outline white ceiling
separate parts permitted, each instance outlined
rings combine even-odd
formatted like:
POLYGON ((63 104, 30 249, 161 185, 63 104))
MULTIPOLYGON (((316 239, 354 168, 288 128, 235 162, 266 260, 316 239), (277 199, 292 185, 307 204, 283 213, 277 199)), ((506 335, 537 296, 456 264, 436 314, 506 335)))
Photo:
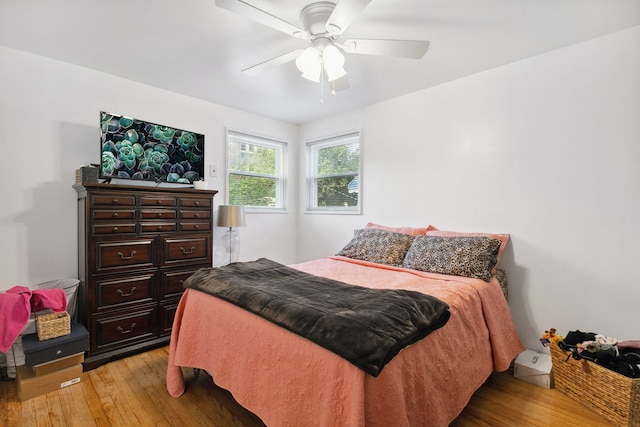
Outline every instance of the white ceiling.
MULTIPOLYGON (((415 60, 348 54, 345 65, 350 87, 334 96, 325 93, 324 104, 320 104, 320 85, 301 78, 293 62, 255 76, 243 75, 240 70, 297 48, 307 47, 307 43, 218 7, 213 0, 0 0, 0 45, 41 55, 227 106, 292 123, 303 123, 392 98, 640 24, 640 0, 372 0, 341 38, 427 39, 432 43, 424 58, 415 60)), ((299 11, 313 0, 244 0, 299 27, 299 11)))

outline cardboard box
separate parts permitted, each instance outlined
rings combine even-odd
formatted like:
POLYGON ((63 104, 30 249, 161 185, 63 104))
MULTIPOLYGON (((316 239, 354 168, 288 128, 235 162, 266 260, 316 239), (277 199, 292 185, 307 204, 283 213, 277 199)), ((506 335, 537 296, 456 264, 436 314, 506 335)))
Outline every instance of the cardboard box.
POLYGON ((552 364, 551 355, 539 353, 531 350, 526 350, 517 356, 514 365, 514 377, 524 381, 532 383, 547 388, 551 388, 551 376, 552 364))
POLYGON ((31 399, 35 397, 43 395, 80 382, 83 372, 82 364, 78 364, 70 367, 64 368, 47 374, 36 376, 32 369, 22 366, 17 366, 17 382, 19 398, 23 401, 31 399))
POLYGON ((69 356, 49 362, 33 366, 32 368, 26 368, 28 369, 32 369, 35 376, 43 375, 62 369, 75 365, 80 364, 84 361, 84 353, 79 353, 74 355, 69 356))

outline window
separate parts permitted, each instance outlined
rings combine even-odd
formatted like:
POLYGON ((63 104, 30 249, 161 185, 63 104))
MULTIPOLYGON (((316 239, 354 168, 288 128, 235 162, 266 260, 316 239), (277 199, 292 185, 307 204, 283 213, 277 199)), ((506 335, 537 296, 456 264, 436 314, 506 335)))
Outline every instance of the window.
POLYGON ((227 141, 228 200, 230 205, 241 205, 251 208, 284 209, 284 185, 283 170, 285 143, 228 130, 227 141))
POLYGON ((307 143, 308 162, 308 191, 309 197, 308 210, 313 211, 328 211, 350 213, 360 213, 360 136, 358 132, 319 141, 307 143))

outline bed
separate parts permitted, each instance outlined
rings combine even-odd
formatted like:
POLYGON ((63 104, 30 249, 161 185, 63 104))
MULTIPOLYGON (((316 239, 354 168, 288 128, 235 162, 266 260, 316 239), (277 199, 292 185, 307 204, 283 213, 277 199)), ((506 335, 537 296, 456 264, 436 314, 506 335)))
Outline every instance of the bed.
POLYGON ((503 235, 455 235, 433 232, 399 232, 369 225, 355 233, 354 238, 338 255, 288 266, 300 271, 354 285, 377 289, 402 289, 431 295, 447 304, 450 316, 444 325, 435 329, 424 338, 403 348, 374 376, 331 351, 232 303, 193 288, 187 288, 177 308, 172 332, 167 373, 167 389, 172 396, 179 397, 186 391, 183 368, 195 368, 208 371, 218 386, 229 390, 240 404, 260 417, 267 426, 446 426, 459 415, 473 394, 493 371, 505 371, 517 354, 524 350, 517 335, 495 267, 506 242, 503 235), (480 259, 483 272, 470 272, 468 256, 480 259), (478 241, 498 237, 499 242, 478 251, 478 241), (461 243, 466 259, 460 262, 461 243), (481 258, 489 252, 489 259, 481 258))

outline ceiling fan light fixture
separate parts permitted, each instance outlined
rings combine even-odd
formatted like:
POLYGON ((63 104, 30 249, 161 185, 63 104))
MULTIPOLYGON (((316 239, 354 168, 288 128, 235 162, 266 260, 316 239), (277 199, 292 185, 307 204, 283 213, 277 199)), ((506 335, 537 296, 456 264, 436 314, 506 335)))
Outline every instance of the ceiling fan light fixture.
POLYGON ((295 60, 296 66, 302 73, 302 77, 315 82, 320 82, 320 80, 322 69, 322 58, 319 51, 313 47, 309 47, 295 60))
POLYGON ((339 51, 337 47, 332 44, 325 46, 322 52, 322 60, 325 70, 327 74, 327 79, 329 83, 347 74, 344 68, 345 59, 343 54, 339 51))

